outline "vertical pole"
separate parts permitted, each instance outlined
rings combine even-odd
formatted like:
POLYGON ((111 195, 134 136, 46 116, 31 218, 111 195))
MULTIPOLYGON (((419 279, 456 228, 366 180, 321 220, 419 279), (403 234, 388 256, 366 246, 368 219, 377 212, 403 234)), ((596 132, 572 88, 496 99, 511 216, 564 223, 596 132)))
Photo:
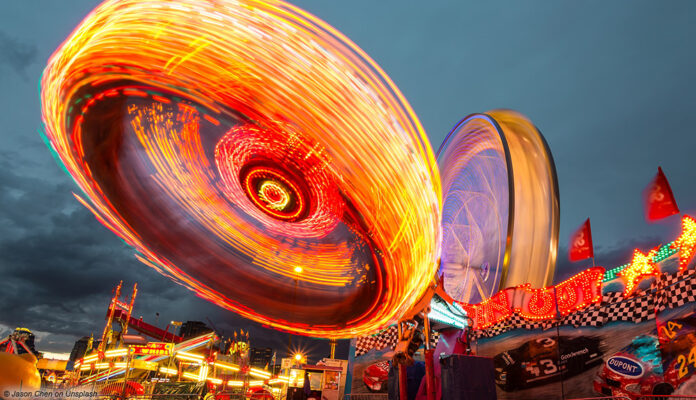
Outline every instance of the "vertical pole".
POLYGON ((408 400, 407 381, 406 366, 402 364, 398 365, 399 379, 399 400, 408 400))
POLYGON ((99 344, 97 351, 102 353, 106 348, 106 339, 108 334, 111 330, 111 326, 113 319, 114 310, 116 302, 120 296, 121 289, 122 285, 122 280, 117 287, 113 298, 112 299, 108 309, 107 323, 104 329, 101 342, 99 344))
MULTIPOLYGON (((126 367, 124 375, 124 381, 122 391, 122 397, 125 398, 126 396, 126 387, 128 383, 128 381, 131 357, 130 354, 130 349, 131 348, 127 347, 125 348, 129 351, 128 352, 126 356, 126 367)), ((132 303, 131 306, 132 308, 132 303)))
POLYGON ((278 376, 281 374, 276 374, 275 370, 276 362, 276 355, 277 355, 275 351, 274 350, 273 357, 273 361, 272 374, 278 376))
MULTIPOLYGON (((553 297, 555 306, 556 316, 556 321, 555 321, 557 333, 556 343, 557 349, 557 367, 560 378, 561 386, 561 393, 562 399, 566 400, 565 399, 564 377, 561 368, 561 350, 560 337, 561 339, 560 330, 560 317, 561 319, 560 311, 558 305, 556 286, 553 286, 553 297)), ((593 265, 594 263, 594 257, 593 259, 593 265)))
MULTIPOLYGON (((398 372, 399 394, 399 400, 408 400, 407 381, 406 365, 400 364, 398 366, 398 372)), ((398 322, 397 327, 398 325, 398 332, 397 332, 399 340, 403 340, 403 327, 401 322, 398 322)))
POLYGON ((331 339, 330 342, 330 358, 333 359, 335 358, 335 354, 336 344, 337 344, 336 339, 331 339))
POLYGON ((431 340, 430 323, 428 317, 428 313, 424 311, 423 315, 425 339, 425 350, 424 354, 425 358, 426 380, 426 390, 427 400, 436 400, 436 394, 434 370, 434 349, 431 348, 431 340))
POLYGON ((137 283, 134 284, 134 285, 130 303, 126 318, 125 324, 122 333, 121 337, 123 341, 123 335, 127 334, 128 329, 131 315, 132 315, 132 311, 137 293, 137 283))

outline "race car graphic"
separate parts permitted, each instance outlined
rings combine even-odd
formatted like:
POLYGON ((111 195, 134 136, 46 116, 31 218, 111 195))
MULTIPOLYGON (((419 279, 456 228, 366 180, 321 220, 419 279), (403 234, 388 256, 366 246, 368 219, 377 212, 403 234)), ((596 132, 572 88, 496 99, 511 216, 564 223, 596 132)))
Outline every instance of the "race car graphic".
POLYGON ((594 381, 594 388, 596 392, 609 396, 622 396, 635 399, 642 394, 649 394, 662 395, 672 393, 673 387, 665 382, 658 338, 653 334, 639 335, 627 346, 607 359, 603 366, 599 369, 598 374, 594 381))
POLYGON ((387 383, 390 366, 389 361, 383 361, 381 362, 375 363, 367 367, 363 372, 363 382, 370 391, 375 392, 386 392, 387 387, 386 383, 387 383))
POLYGON ((572 376, 587 370, 600 363, 602 354, 599 338, 582 336, 576 337, 563 336, 557 337, 552 336, 529 340, 517 348, 500 353, 494 357, 494 362, 497 386, 506 391, 511 391, 541 385, 568 376, 572 376))
POLYGON ((637 399, 642 395, 669 395, 696 372, 696 316, 692 313, 685 317, 667 321, 656 329, 647 334, 636 337, 631 343, 607 359, 603 367, 599 369, 598 374, 594 381, 594 388, 597 393, 609 396, 624 396, 633 399, 637 399))
POLYGON ((684 317, 667 321, 658 327, 658 334, 661 350, 663 368, 665 371, 665 380, 675 389, 696 373, 696 313, 692 312, 684 317))

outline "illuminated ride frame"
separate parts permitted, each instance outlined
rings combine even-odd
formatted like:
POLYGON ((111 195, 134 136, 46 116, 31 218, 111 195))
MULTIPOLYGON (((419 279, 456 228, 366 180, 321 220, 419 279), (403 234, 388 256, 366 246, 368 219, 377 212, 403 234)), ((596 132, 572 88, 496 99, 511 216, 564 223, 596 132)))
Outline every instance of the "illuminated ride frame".
POLYGON ((30 333, 29 329, 23 328, 17 328, 14 332, 9 335, 6 339, 0 341, 0 351, 8 353, 15 354, 26 353, 34 355, 33 351, 26 345, 22 337, 22 333, 26 332, 30 333))
POLYGON ((137 392, 142 389, 142 380, 155 374, 154 382, 196 382, 204 385, 209 393, 234 393, 245 394, 257 392, 277 396, 282 386, 287 385, 289 378, 282 376, 274 376, 268 371, 232 362, 213 348, 219 339, 214 331, 191 338, 185 339, 169 331, 169 326, 164 330, 130 316, 137 291, 135 286, 129 304, 120 300, 122 284, 119 283, 107 310, 105 329, 98 347, 94 349, 88 348, 86 355, 75 362, 74 371, 71 382, 73 386, 98 387, 106 395, 149 395, 153 393, 137 392), (149 343, 142 335, 127 334, 129 327, 158 341, 149 343), (120 331, 114 332, 111 326, 116 323, 120 325, 120 331))

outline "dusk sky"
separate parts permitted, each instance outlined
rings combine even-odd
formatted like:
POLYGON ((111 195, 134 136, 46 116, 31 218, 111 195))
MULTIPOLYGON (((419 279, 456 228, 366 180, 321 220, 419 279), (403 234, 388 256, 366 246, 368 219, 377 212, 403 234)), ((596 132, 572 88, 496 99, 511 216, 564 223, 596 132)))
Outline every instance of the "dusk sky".
MULTIPOLYGON (((557 277, 567 276, 588 265, 567 263, 567 238, 587 217, 591 217, 597 264, 610 268, 628 261, 635 246, 645 250, 675 238, 680 224, 677 216, 653 225, 644 222, 641 193, 661 164, 682 211, 693 215, 696 210, 693 158, 696 147, 696 54, 694 50, 696 2, 692 1, 455 1, 337 1, 305 0, 293 2, 333 25, 368 53, 397 84, 419 117, 435 151, 454 124, 468 114, 498 108, 511 108, 528 116, 544 134, 555 159, 561 195, 560 247, 557 277)), ((154 323, 157 311, 161 327, 171 320, 210 319, 219 330, 251 329, 252 346, 273 346, 282 354, 288 342, 287 334, 273 332, 208 303, 135 260, 132 250, 105 228, 73 198, 72 192, 78 189, 53 158, 40 136, 42 126, 38 85, 48 57, 99 1, 0 1, 0 109, 0 224, 0 338, 19 325, 37 331, 39 351, 69 352, 76 338, 100 332, 112 288, 122 279, 129 289, 135 281, 141 286, 134 314, 154 323)), ((293 338, 293 344, 313 349, 314 358, 329 355, 327 342, 293 338)), ((348 356, 344 342, 339 357, 348 356)))

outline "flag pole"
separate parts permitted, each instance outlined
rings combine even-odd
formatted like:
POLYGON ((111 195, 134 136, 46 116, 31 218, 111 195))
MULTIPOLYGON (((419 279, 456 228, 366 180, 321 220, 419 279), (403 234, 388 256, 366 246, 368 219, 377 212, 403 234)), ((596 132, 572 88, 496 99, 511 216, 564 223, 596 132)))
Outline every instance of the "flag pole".
MULTIPOLYGON (((561 341, 560 328, 562 316, 559 309, 558 304, 556 287, 554 284, 553 289, 553 296, 555 307, 555 322, 557 334, 556 340, 557 350, 557 361, 559 369, 559 375, 560 373, 561 351, 561 346, 560 339, 561 341)), ((561 390, 562 398, 565 399, 565 393, 564 380, 561 376, 561 390)), ((594 256, 593 258, 593 264, 594 262, 594 256)))

